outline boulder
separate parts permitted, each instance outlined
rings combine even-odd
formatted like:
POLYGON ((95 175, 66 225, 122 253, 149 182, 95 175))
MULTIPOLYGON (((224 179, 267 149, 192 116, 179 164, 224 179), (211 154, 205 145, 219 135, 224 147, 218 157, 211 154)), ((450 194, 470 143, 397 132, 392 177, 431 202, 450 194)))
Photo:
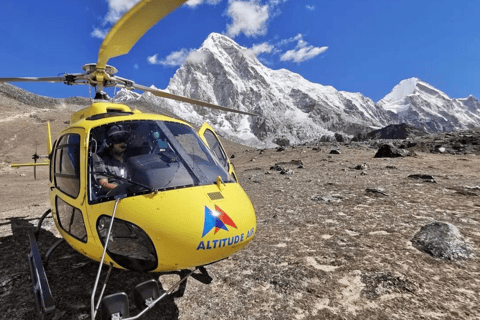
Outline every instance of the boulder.
POLYGON ((409 125, 405 123, 399 124, 392 124, 380 129, 372 131, 367 134, 367 137, 371 139, 405 139, 411 137, 421 136, 426 135, 425 130, 409 125))
POLYGON ((392 145, 393 144, 382 144, 379 148, 377 152, 374 157, 377 158, 387 158, 402 157, 406 154, 400 150, 392 145))
POLYGON ((342 133, 338 133, 338 132, 334 134, 334 139, 338 142, 349 142, 349 140, 348 136, 342 133))
POLYGON ((273 142, 281 147, 289 147, 290 145, 290 140, 286 138, 277 138, 273 140, 273 142))
POLYGON ((470 258, 472 254, 471 250, 461 235, 458 229, 454 225, 447 223, 439 222, 435 222, 425 225, 416 233, 411 241, 414 247, 433 256, 433 257, 445 260, 456 260, 470 258))
POLYGON ((436 182, 433 176, 429 175, 421 174, 412 174, 414 175, 410 175, 407 177, 411 179, 422 180, 424 182, 436 183, 436 182))
POLYGON ((335 140, 333 136, 329 135, 322 135, 320 139, 320 142, 334 142, 335 140))

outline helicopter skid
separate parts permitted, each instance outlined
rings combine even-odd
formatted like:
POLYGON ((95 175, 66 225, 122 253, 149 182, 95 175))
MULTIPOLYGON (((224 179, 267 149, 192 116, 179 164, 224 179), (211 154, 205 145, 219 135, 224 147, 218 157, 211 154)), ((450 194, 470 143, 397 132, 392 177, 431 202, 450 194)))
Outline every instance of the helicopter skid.
POLYGON ((55 306, 54 302, 43 265, 41 256, 33 233, 29 233, 30 243, 30 252, 28 256, 29 266, 30 264, 31 277, 33 285, 33 291, 35 298, 38 318, 42 320, 51 319, 55 316, 55 306))
MULTIPOLYGON (((129 302, 127 294, 123 292, 112 294, 103 298, 100 305, 101 320, 131 320, 138 319, 158 303, 168 296, 174 293, 177 288, 191 276, 194 275, 196 270, 200 270, 200 275, 208 275, 204 267, 198 267, 192 270, 186 270, 180 280, 173 285, 167 290, 163 290, 159 285, 158 281, 154 279, 149 280, 136 286, 134 291, 135 303, 140 312, 134 316, 129 316, 129 302)), ((95 313, 92 318, 95 319, 95 313)))

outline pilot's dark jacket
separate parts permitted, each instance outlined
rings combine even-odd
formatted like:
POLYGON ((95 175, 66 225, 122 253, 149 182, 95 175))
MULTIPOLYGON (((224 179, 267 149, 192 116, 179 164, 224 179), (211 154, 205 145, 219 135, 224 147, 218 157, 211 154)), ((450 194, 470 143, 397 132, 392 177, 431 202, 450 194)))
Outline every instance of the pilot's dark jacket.
POLYGON ((94 179, 95 179, 94 186, 97 195, 101 188, 97 181, 105 177, 109 179, 109 182, 122 183, 121 179, 116 179, 108 175, 102 175, 103 172, 120 177, 124 178, 128 178, 127 164, 113 158, 107 153, 103 153, 99 154, 92 154, 93 165, 94 179))

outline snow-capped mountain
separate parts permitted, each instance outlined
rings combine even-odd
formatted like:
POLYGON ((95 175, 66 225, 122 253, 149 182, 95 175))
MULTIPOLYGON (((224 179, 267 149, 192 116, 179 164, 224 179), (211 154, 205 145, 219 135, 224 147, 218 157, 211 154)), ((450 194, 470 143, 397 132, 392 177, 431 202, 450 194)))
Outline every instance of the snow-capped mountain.
POLYGON ((377 103, 378 106, 392 112, 392 121, 399 123, 405 122, 411 124, 428 132, 436 132, 457 130, 480 126, 480 103, 472 95, 465 99, 451 99, 448 95, 417 78, 411 78, 402 81, 394 87, 392 91, 377 103))
POLYGON ((404 122, 427 128, 431 131, 439 131, 462 128, 475 123, 480 124, 479 102, 473 97, 452 100, 445 94, 415 78, 402 81, 384 98, 377 103, 359 93, 339 91, 332 87, 310 82, 299 75, 285 69, 273 70, 265 66, 247 49, 240 46, 230 38, 213 32, 175 73, 166 90, 171 93, 209 102, 230 108, 257 113, 259 117, 254 117, 208 109, 156 97, 149 93, 138 95, 122 90, 114 97, 115 101, 143 100, 168 110, 186 120, 198 125, 208 120, 217 132, 229 139, 253 146, 272 146, 277 141, 286 139, 292 144, 331 139, 336 132, 349 135, 381 128, 390 124, 404 122))

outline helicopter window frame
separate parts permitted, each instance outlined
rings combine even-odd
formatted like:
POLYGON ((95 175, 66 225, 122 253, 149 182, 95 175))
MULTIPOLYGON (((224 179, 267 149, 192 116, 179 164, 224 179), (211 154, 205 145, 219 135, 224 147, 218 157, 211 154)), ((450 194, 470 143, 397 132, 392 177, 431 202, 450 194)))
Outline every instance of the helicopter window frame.
MULTIPOLYGON (((126 161, 130 166, 131 180, 143 183, 141 177, 138 181, 135 176, 141 176, 140 167, 147 168, 140 164, 142 157, 150 158, 150 152, 137 154, 134 150, 140 146, 135 139, 146 135, 138 135, 142 121, 158 127, 168 147, 158 149, 168 151, 166 157, 170 152, 178 156, 173 158, 172 168, 177 168, 177 172, 171 171, 172 176, 165 181, 171 182, 173 178, 181 168, 188 177, 188 183, 185 179, 181 184, 161 187, 152 187, 152 190, 136 190, 128 192, 127 197, 150 193, 154 191, 164 191, 195 186, 211 185, 217 183, 217 178, 221 175, 223 183, 233 183, 237 181, 220 162, 216 155, 214 155, 207 145, 193 128, 187 124, 173 121, 154 119, 134 119, 105 123, 101 123, 97 126, 92 126, 86 136, 88 154, 87 161, 87 195, 89 204, 95 204, 113 200, 114 194, 108 196, 98 193, 95 179, 94 164, 94 154, 98 155, 104 150, 106 135, 109 126, 116 125, 122 125, 131 133, 126 152, 126 161), (183 141, 181 135, 184 134, 190 136, 191 141, 183 141), (201 157, 202 165, 195 162, 196 156, 201 157), (178 161, 178 168, 174 163, 178 161)), ((165 169, 170 167, 168 160, 167 160, 165 169)), ((166 161, 161 156, 158 161, 166 161)))
POLYGON ((57 143, 60 140, 55 140, 52 146, 51 153, 50 151, 49 158, 49 166, 50 164, 49 171, 49 180, 52 184, 54 181, 54 176, 55 158, 55 154, 57 143))
POLYGON ((58 196, 56 196, 55 199, 56 214, 57 214, 59 226, 68 234, 74 238, 84 243, 88 243, 88 236, 82 211, 79 209, 73 206, 58 196), (72 225, 75 229, 83 227, 82 234, 75 234, 72 230, 72 225), (64 225, 65 219, 70 221, 68 224, 69 228, 66 228, 64 225), (64 209, 60 210, 60 205, 63 205, 64 209))
POLYGON ((220 163, 227 171, 228 172, 230 168, 229 165, 228 157, 219 139, 213 131, 207 128, 203 134, 203 135, 207 141, 210 151, 216 156, 220 163))
MULTIPOLYGON (((218 158, 211 150, 208 145, 204 142, 193 128, 177 122, 169 121, 157 121, 160 128, 164 130, 164 134, 168 137, 173 146, 177 149, 177 151, 185 160, 191 171, 199 178, 201 185, 211 182, 206 175, 195 163, 194 159, 191 157, 196 155, 194 154, 189 154, 188 150, 179 138, 175 127, 182 126, 188 131, 188 133, 195 137, 195 141, 199 149, 206 156, 208 161, 213 161, 225 174, 223 183, 228 183, 237 182, 229 172, 229 168, 225 168, 218 158)), ((212 182, 216 184, 216 180, 212 182)))
POLYGON ((74 133, 68 133, 58 138, 55 148, 53 168, 54 172, 54 182, 57 189, 68 196, 77 199, 81 191, 80 184, 80 144, 81 138, 80 134, 74 133), (72 185, 68 186, 63 179, 74 180, 72 185), (71 138, 73 138, 74 143, 70 142, 71 138), (66 160, 65 156, 70 158, 66 160), (72 154, 74 157, 70 157, 72 154))

